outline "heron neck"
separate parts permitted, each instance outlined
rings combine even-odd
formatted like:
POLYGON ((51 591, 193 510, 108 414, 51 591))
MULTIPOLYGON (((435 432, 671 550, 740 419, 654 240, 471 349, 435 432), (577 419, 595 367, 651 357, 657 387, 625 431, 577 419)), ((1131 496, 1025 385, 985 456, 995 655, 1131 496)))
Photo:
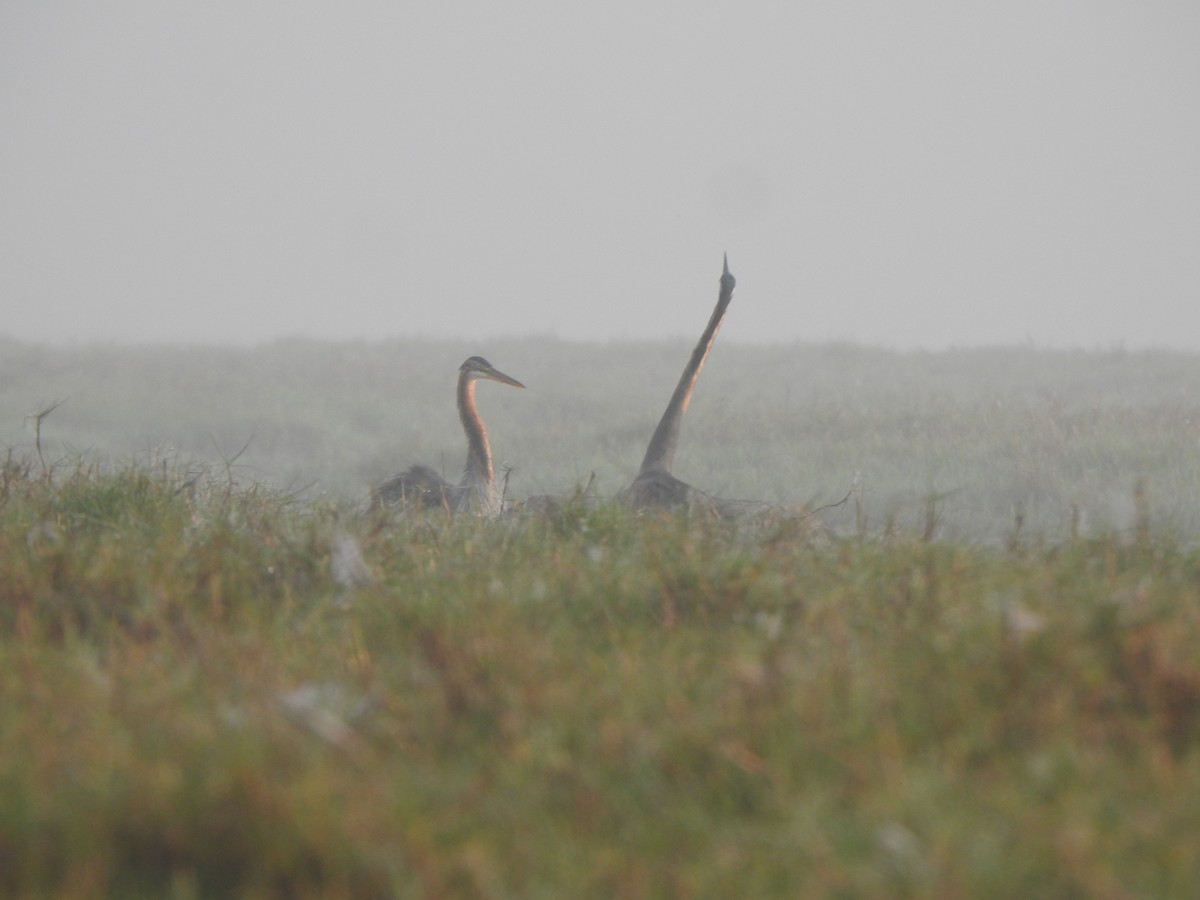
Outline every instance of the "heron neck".
POLYGON ((732 297, 734 280, 723 278, 717 304, 703 333, 680 379, 668 405, 652 437, 641 467, 641 472, 659 470, 669 474, 673 472, 674 458, 679 439, 683 416, 687 409, 697 381, 732 297))
POLYGON ((487 429, 476 407, 475 394, 475 380, 463 372, 458 383, 458 407, 461 420, 468 444, 468 452, 462 482, 463 486, 485 487, 490 488, 494 483, 494 471, 487 429))

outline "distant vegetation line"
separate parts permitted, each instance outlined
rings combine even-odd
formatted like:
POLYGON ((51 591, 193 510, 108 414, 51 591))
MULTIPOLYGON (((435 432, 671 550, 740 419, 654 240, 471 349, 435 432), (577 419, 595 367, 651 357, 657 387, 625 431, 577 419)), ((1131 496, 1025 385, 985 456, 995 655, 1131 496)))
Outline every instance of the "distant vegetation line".
MULTIPOLYGON (((905 352, 840 344, 757 347, 722 341, 715 349, 684 425, 676 473, 725 497, 820 505, 858 485, 851 502, 829 516, 835 531, 922 523, 936 500, 939 534, 997 541, 1016 526, 1054 538, 1078 529, 1132 528, 1138 502, 1147 502, 1157 524, 1188 537, 1200 536, 1200 355, 1168 351, 1074 351, 1019 348, 905 352)), ((509 495, 566 492, 595 474, 597 492, 610 496, 630 481, 689 350, 689 341, 591 344, 544 338, 473 343, 441 340, 342 342, 286 340, 251 348, 155 345, 52 347, 0 339, 0 447, 32 453, 28 416, 53 401, 64 401, 43 423, 43 446, 50 458, 86 457, 117 462, 163 455, 234 465, 243 478, 318 495, 364 500, 371 485, 417 461, 428 461, 455 480, 462 463, 461 435, 452 397, 457 367, 465 356, 481 352, 502 369, 519 372, 529 391, 519 398, 496 392, 481 399, 500 473, 509 467, 509 495)))

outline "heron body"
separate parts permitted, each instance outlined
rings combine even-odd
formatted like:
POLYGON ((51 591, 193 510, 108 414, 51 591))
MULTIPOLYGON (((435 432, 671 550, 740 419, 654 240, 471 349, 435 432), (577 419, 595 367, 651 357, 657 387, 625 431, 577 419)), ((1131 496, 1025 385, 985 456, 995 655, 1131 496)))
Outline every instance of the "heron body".
POLYGON ((502 500, 496 481, 488 432, 476 406, 475 387, 479 380, 492 380, 520 388, 525 387, 522 383, 498 370, 482 357, 472 356, 460 366, 457 388, 457 404, 460 418, 467 440, 467 456, 462 477, 458 484, 450 483, 429 466, 417 465, 383 483, 372 492, 371 506, 374 510, 395 507, 441 508, 453 513, 471 512, 483 515, 499 514, 502 500))
POLYGON ((698 379, 730 302, 736 282, 725 258, 717 303, 708 323, 685 368, 650 442, 637 477, 622 496, 633 508, 700 509, 717 512, 717 504, 709 495, 675 477, 673 473, 674 459, 679 440, 683 416, 688 407, 698 379))

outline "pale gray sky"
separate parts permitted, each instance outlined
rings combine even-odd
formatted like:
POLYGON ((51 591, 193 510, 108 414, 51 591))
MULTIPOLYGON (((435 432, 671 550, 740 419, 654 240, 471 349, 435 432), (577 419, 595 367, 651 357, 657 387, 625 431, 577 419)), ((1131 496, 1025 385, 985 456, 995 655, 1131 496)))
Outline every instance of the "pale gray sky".
POLYGON ((422 335, 471 338, 544 333, 579 339, 695 337, 714 302, 723 250, 740 284, 722 339, 745 341, 841 340, 912 347, 1006 343, 1200 347, 1200 4, 1192 0, 945 2, 605 3, 208 2, 2 0, 0 13, 0 333, 31 340, 268 340, 293 334, 332 339, 422 335))

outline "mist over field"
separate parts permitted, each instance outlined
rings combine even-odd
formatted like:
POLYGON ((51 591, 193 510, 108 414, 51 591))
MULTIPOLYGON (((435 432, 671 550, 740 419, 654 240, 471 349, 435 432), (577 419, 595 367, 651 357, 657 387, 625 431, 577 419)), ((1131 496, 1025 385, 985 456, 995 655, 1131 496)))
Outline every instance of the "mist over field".
POLYGON ((1200 7, 1178 3, 882 8, 756 4, 675 13, 621 4, 568 13, 531 2, 472 14, 367 2, 343 9, 269 3, 235 9, 96 3, 74 10, 22 0, 0 8, 0 297, 4 302, 0 440, 28 451, 27 415, 64 399, 43 425, 44 448, 55 458, 160 456, 229 463, 240 475, 316 496, 360 498, 382 479, 418 461, 456 480, 464 452, 453 401, 454 370, 467 355, 482 354, 530 386, 524 393, 483 385, 479 400, 511 497, 566 492, 592 479, 603 497, 628 485, 714 295, 724 252, 739 286, 684 428, 678 474, 721 497, 815 506, 851 499, 823 515, 839 530, 936 517, 940 534, 994 538, 1017 523, 1049 534, 1129 524, 1136 484, 1162 521, 1195 531, 1195 352, 1200 346, 1200 7))
POLYGON ((294 336, 331 340, 423 337, 480 340, 542 333, 572 340, 678 340, 695 334, 694 304, 710 295, 726 251, 740 287, 724 336, 733 343, 849 341, 914 349, 1025 343, 1056 347, 1200 348, 1200 6, 1191 2, 816 4, 760 2, 701 7, 613 2, 590 10, 525 0, 490 9, 384 3, 208 5, 10 0, 0 6, 0 300, 4 335, 66 345, 94 340, 254 344, 294 336))
MULTIPOLYGON (((850 499, 820 516, 836 533, 881 532, 894 525, 924 530, 935 517, 937 537, 995 541, 1020 528, 1051 539, 1133 528, 1143 502, 1156 525, 1192 540, 1200 534, 1200 357, 1188 353, 995 349, 908 353, 841 345, 747 346, 717 341, 685 418, 676 474, 716 496, 814 508, 850 499)), ((485 348, 464 342, 278 342, 254 348, 101 345, 73 350, 5 341, 0 352, 0 444, 17 454, 34 452, 30 414, 54 401, 63 401, 41 424, 46 461, 226 463, 241 482, 261 482, 305 497, 364 502, 372 486, 414 463, 425 463, 457 482, 466 448, 454 405, 454 384, 461 359, 480 352, 528 387, 523 392, 485 381, 478 390, 479 405, 491 435, 498 473, 508 473, 507 498, 568 493, 594 477, 593 494, 610 498, 630 483, 691 347, 683 342, 588 344, 543 339, 492 342, 485 348)))
POLYGON ((1193 897, 1200 876, 1200 3, 1175 0, 1120 2, 592 4, 222 3, 2 0, 0 29, 0 897, 1193 897), (476 384, 505 501, 569 496, 498 517, 367 507, 373 487, 418 463, 457 483, 467 453, 454 395, 460 364, 478 354, 524 385, 476 384), (716 296, 724 253, 738 286, 684 419, 673 474, 748 515, 659 514, 612 501, 631 483, 716 296))

